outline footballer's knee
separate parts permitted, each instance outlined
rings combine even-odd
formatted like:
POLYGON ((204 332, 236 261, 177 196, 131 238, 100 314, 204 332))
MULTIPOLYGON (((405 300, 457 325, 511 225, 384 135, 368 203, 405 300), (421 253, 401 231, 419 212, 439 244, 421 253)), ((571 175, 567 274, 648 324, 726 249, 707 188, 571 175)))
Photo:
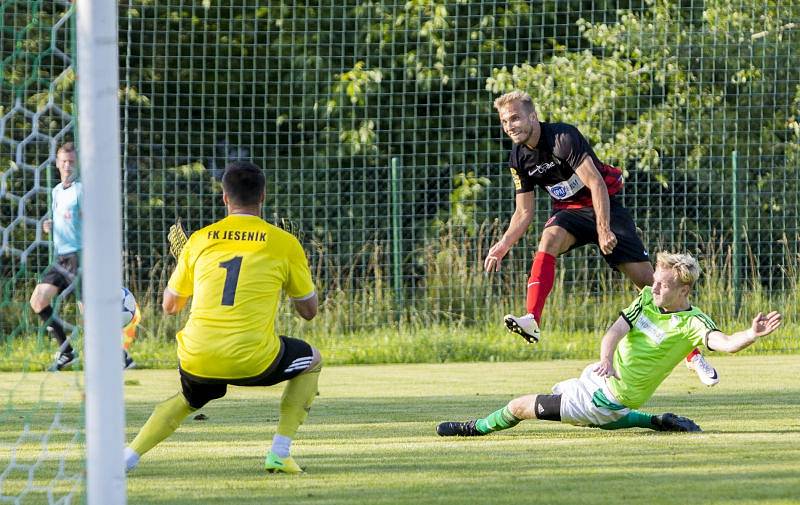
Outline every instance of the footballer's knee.
POLYGON ((560 421, 561 417, 560 413, 561 395, 552 395, 541 394, 537 395, 527 395, 513 400, 507 405, 510 411, 517 419, 534 419, 560 421))
POLYGON ((534 406, 537 395, 527 395, 525 396, 519 397, 509 402, 508 407, 509 411, 518 419, 531 419, 536 417, 535 414, 534 406))
POLYGON ((544 252, 556 257, 570 249, 577 239, 565 229, 559 226, 555 225, 544 229, 538 245, 538 252, 544 252))
POLYGON ((322 367, 322 357, 320 351, 311 345, 312 355, 312 359, 309 365, 300 375, 307 373, 314 372, 319 372, 322 367))
POLYGON ((47 307, 51 302, 53 297, 57 291, 57 287, 51 286, 55 289, 49 289, 50 286, 46 284, 38 284, 35 288, 30 299, 30 305, 37 314, 47 307))

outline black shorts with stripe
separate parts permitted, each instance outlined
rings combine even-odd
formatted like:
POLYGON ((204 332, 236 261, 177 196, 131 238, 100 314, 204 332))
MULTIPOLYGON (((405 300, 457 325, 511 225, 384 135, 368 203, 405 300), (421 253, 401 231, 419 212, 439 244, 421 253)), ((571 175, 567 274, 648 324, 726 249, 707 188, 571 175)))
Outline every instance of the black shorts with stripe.
POLYGON ((224 397, 227 391, 227 385, 248 386, 271 386, 291 379, 308 369, 313 360, 313 351, 311 345, 302 340, 284 336, 280 336, 281 347, 278 355, 265 371, 258 375, 253 377, 234 379, 216 379, 197 377, 180 369, 181 382, 183 394, 191 407, 198 409, 210 401, 224 397))
MULTIPOLYGON (((610 197, 610 226, 617 239, 617 244, 610 255, 602 255, 606 262, 613 268, 626 263, 645 262, 650 260, 630 213, 616 198, 610 197)), ((588 244, 598 244, 596 217, 593 207, 583 207, 572 209, 556 209, 546 223, 545 228, 552 226, 559 226, 574 236, 576 240, 569 250, 588 244)))
POLYGON ((75 252, 58 256, 55 263, 48 268, 45 272, 40 283, 53 285, 57 287, 59 293, 63 292, 75 281, 79 267, 79 253, 75 252))

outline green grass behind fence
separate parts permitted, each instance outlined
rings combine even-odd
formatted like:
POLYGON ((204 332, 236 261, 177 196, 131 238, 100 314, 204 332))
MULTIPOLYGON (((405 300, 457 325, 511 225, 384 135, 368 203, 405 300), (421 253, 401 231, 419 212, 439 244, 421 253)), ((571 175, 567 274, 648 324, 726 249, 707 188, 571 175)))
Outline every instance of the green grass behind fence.
MULTIPOLYGON (((340 335, 331 335, 318 331, 313 324, 305 324, 291 335, 305 339, 320 349, 328 364, 422 363, 566 359, 596 359, 599 355, 599 346, 603 331, 599 329, 594 332, 565 332, 545 327, 545 336, 539 344, 528 344, 519 337, 507 332, 499 319, 495 324, 479 327, 454 328, 438 325, 422 329, 385 328, 340 335)), ((12 343, 0 344, 0 371, 43 370, 52 362, 56 344, 46 341, 16 339, 12 343)), ((174 368, 177 363, 175 338, 144 333, 134 343, 130 351, 139 368, 174 368)), ((800 332, 800 326, 793 322, 739 354, 794 353, 800 352, 800 344, 796 337, 800 332)), ((709 353, 712 358, 718 353, 709 353)))
MULTIPOLYGON (((505 331, 502 321, 505 312, 522 313, 525 303, 524 276, 510 266, 494 279, 482 271, 483 250, 468 241, 457 240, 458 234, 451 231, 444 234, 423 253, 425 269, 418 292, 404 290, 401 300, 385 281, 378 245, 366 252, 364 271, 371 274, 355 283, 352 270, 326 265, 337 272, 331 285, 318 286, 322 300, 318 317, 309 323, 293 314, 289 302, 285 302, 276 322, 276 332, 306 339, 321 350, 330 364, 381 363, 417 363, 524 360, 567 358, 591 359, 597 355, 602 335, 637 294, 635 287, 620 274, 605 268, 584 268, 567 275, 569 256, 560 261, 554 288, 547 302, 542 327, 544 337, 539 344, 529 345, 505 331)), ((782 310, 785 326, 744 353, 800 353, 798 311, 800 304, 800 260, 792 257, 783 268, 783 289, 771 292, 755 280, 735 286, 730 250, 719 241, 709 240, 702 274, 690 301, 710 315, 722 331, 731 332, 747 328, 758 311, 782 310)), ((164 316, 157 302, 170 270, 166 265, 152 273, 146 285, 133 287, 142 303, 143 321, 131 352, 141 368, 173 367, 176 362, 174 336, 186 321, 186 312, 177 317, 164 316)), ((0 313, 9 319, 15 315, 22 322, 0 342, 0 370, 43 370, 52 360, 55 347, 21 297, 27 293, 16 291, 11 296, 13 303, 3 303, 0 313)), ((77 316, 72 296, 61 304, 63 314, 71 321, 77 316)), ((495 231, 481 229, 481 234, 494 237, 495 231)), ((80 348, 81 331, 72 333, 80 348)), ((755 270, 747 278, 760 279, 755 270)))

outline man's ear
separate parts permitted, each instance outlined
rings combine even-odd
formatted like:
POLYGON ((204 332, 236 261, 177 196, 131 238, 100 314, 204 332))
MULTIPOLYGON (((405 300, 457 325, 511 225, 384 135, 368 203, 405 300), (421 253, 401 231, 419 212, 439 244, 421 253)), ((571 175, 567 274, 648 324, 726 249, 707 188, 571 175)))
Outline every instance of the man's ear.
POLYGON ((223 203, 227 206, 229 202, 228 197, 224 190, 223 189, 222 195, 223 203))

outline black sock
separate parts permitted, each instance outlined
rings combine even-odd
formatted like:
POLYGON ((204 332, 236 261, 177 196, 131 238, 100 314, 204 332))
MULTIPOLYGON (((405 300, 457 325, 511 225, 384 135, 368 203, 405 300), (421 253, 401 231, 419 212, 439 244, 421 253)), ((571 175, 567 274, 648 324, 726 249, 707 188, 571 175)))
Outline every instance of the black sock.
POLYGON ((52 307, 48 305, 38 313, 39 317, 43 320, 46 325, 53 329, 54 336, 61 348, 63 348, 63 352, 73 352, 72 347, 68 344, 64 345, 66 341, 66 335, 63 327, 57 319, 58 318, 53 317, 53 312, 52 307))

